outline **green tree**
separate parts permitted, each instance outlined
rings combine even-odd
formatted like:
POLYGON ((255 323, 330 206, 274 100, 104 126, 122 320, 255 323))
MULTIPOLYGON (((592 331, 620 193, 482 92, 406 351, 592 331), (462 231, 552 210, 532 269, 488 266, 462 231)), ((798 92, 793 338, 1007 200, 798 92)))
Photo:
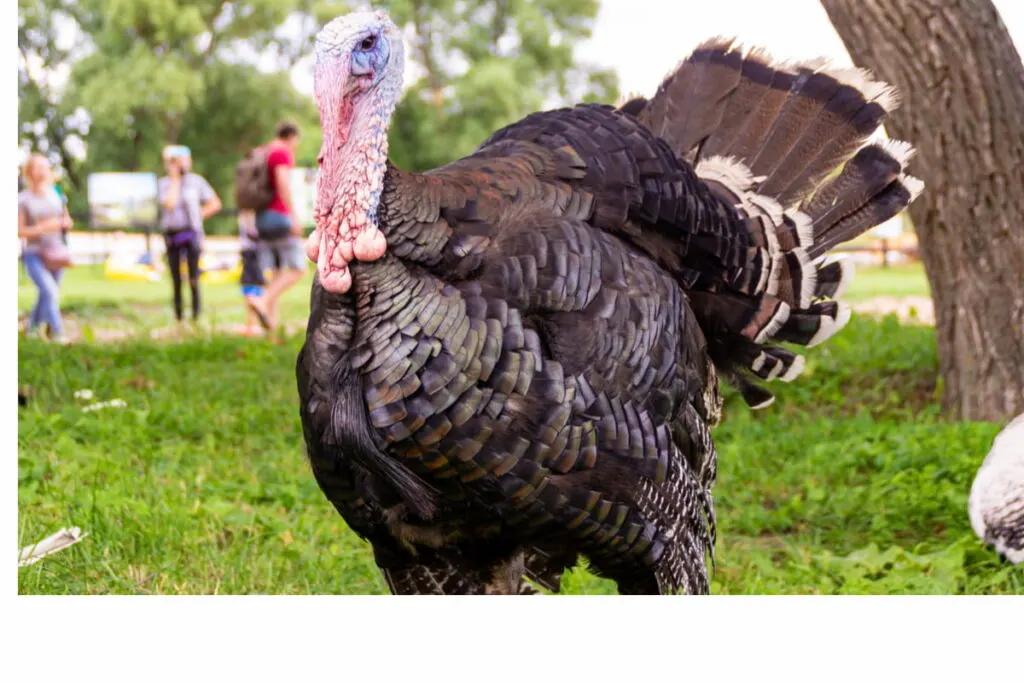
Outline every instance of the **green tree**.
MULTIPOLYGON (((75 66, 66 97, 82 105, 93 119, 88 138, 90 170, 160 170, 159 154, 164 144, 180 142, 193 148, 196 171, 207 177, 229 204, 234 164, 247 149, 268 139, 277 120, 294 117, 309 132, 315 131, 316 112, 310 99, 295 91, 287 72, 310 47, 321 14, 328 12, 322 3, 269 0, 230 2, 223 0, 82 0, 81 26, 96 48, 75 66), (260 70, 254 62, 270 54, 270 70, 260 70), (273 50, 256 51, 253 46, 273 45, 273 50)), ((316 155, 307 153, 309 164, 316 155)))
POLYGON ((70 65, 81 53, 84 47, 83 41, 74 39, 74 34, 66 31, 61 36, 61 27, 68 28, 74 26, 78 12, 77 4, 72 0, 19 0, 18 35, 19 56, 18 87, 19 143, 31 151, 46 153, 54 164, 63 169, 70 185, 75 189, 82 187, 82 179, 78 171, 79 163, 70 147, 74 138, 83 138, 88 130, 88 117, 71 103, 62 98, 62 81, 57 70, 63 65, 70 65))
POLYGON ((409 35, 407 58, 419 66, 424 76, 410 87, 396 111, 391 138, 391 156, 397 164, 409 170, 426 170, 468 153, 495 130, 547 105, 554 106, 584 100, 612 101, 617 98, 617 80, 613 72, 574 63, 573 44, 589 36, 598 8, 598 0, 389 0, 380 4, 409 35))
MULTIPOLYGON (((247 149, 267 139, 280 118, 296 118, 304 132, 298 163, 312 166, 321 142, 313 99, 295 90, 288 72, 298 64, 311 66, 313 38, 327 20, 367 3, 304 0, 20 0, 19 47, 38 55, 52 70, 63 64, 71 67, 67 87, 60 91, 31 82, 28 67, 19 82, 22 122, 45 122, 19 134, 32 147, 44 146, 28 139, 40 129, 50 149, 62 149, 73 124, 89 123, 79 131, 87 144, 87 159, 78 167, 71 158, 60 161, 76 173, 75 189, 84 190, 83 177, 95 171, 160 170, 159 152, 166 143, 179 142, 193 148, 196 171, 208 178, 230 207, 234 164, 247 149), (57 50, 57 20, 74 25, 74 49, 57 50)), ((398 110, 392 132, 392 158, 405 169, 418 170, 438 166, 469 152, 497 128, 541 108, 587 99, 613 100, 618 96, 614 74, 573 63, 573 44, 588 36, 598 7, 597 0, 387 0, 379 3, 408 34, 408 58, 424 76, 410 86, 398 110)), ((71 194, 72 209, 84 210, 84 191, 71 194)))

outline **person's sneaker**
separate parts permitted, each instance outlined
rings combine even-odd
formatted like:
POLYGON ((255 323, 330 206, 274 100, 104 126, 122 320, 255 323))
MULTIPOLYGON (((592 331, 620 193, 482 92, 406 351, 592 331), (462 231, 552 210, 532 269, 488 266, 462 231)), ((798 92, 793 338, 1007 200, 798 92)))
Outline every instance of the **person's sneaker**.
POLYGON ((67 336, 62 334, 54 337, 51 340, 52 343, 66 346, 70 344, 72 340, 67 336))
POLYGON ((36 328, 30 328, 25 331, 25 335, 26 339, 41 339, 41 334, 40 330, 37 326, 36 328))

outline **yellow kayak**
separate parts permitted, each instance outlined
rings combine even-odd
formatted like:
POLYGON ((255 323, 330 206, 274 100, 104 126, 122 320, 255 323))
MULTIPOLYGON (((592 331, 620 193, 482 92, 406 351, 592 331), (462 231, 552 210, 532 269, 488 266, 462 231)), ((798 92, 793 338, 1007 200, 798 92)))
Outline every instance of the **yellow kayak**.
MULTIPOLYGON (((104 267, 104 275, 106 279, 118 281, 151 282, 163 280, 163 272, 167 269, 162 265, 158 268, 153 265, 138 262, 134 259, 111 256, 106 261, 104 267)), ((240 279, 242 267, 240 262, 231 267, 218 267, 207 270, 208 262, 204 255, 200 258, 201 282, 209 284, 224 284, 237 283, 240 279)), ((188 267, 183 265, 182 268, 184 272, 188 267)))

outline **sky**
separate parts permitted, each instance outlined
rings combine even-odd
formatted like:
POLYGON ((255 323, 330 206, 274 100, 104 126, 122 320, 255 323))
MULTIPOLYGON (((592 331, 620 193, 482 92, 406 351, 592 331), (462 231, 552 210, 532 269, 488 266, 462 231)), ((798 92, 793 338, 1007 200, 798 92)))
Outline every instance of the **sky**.
MULTIPOLYGON (((666 73, 705 39, 717 35, 738 37, 743 44, 764 47, 777 59, 829 58, 839 66, 852 66, 851 60, 818 0, 601 0, 601 6, 591 39, 577 48, 576 59, 611 67, 619 74, 621 92, 652 95, 666 73)), ((1024 0, 993 0, 1020 53, 1024 44, 1024 0)))
MULTIPOLYGON (((700 42, 715 35, 737 36, 744 44, 766 48, 775 57, 782 59, 828 58, 840 66, 852 66, 851 60, 818 0, 602 0, 591 38, 578 46, 575 53, 578 60, 614 69, 618 74, 622 93, 653 94, 663 77, 700 42)), ((1024 53, 1024 0, 993 0, 1020 51, 1024 53)), ((312 63, 300 63, 292 73, 293 82, 301 92, 312 93, 312 63)), ((415 64, 409 64, 406 73, 406 86, 419 74, 415 64)))
MULTIPOLYGON (((735 36, 744 44, 761 46, 780 59, 829 58, 842 67, 852 63, 818 0, 602 0, 591 38, 576 47, 576 57, 580 61, 611 68, 618 73, 622 93, 652 94, 664 76, 701 41, 714 35, 735 36)), ((1024 42, 1024 0, 993 0, 1021 53, 1024 42)), ((292 81, 301 92, 312 94, 312 59, 300 61, 292 73, 292 81)), ((416 79, 420 70, 410 60, 406 72, 406 86, 416 79)), ((64 82, 68 69, 60 69, 52 76, 56 82, 64 82)), ((273 68, 275 63, 268 55, 263 66, 273 68)), ((68 30, 66 39, 71 40, 74 35, 68 30)))

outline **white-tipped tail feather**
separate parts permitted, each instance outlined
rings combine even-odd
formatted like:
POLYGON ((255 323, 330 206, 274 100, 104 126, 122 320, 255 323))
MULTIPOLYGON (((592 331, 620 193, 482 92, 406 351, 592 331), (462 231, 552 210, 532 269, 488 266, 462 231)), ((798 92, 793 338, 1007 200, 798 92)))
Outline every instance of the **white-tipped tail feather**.
POLYGON ((762 344, 768 341, 785 323, 789 317, 791 309, 788 304, 781 302, 778 309, 754 340, 758 344, 762 344))
POLYGON ((695 171, 699 177, 709 180, 713 180, 722 184, 734 191, 740 198, 744 194, 753 190, 758 182, 763 179, 756 179, 752 174, 749 167, 734 158, 718 155, 714 155, 700 160, 695 167, 695 171))
POLYGON ((809 216, 801 211, 795 210, 786 213, 793 221, 796 227, 796 231, 798 238, 798 244, 802 247, 809 247, 813 242, 813 224, 809 216))
POLYGON ((902 169, 911 160, 916 153, 916 149, 908 142, 895 139, 889 139, 882 143, 882 149, 896 160, 902 169))
POLYGON ((841 270, 841 275, 837 286, 832 298, 836 300, 840 300, 847 290, 855 275, 856 270, 854 264, 848 255, 839 255, 829 262, 837 262, 841 270))
POLYGON ((910 202, 913 202, 921 193, 924 189, 925 185, 923 181, 916 177, 904 174, 900 179, 905 188, 907 189, 910 194, 910 202))
POLYGON ((805 368, 806 361, 804 355, 797 355, 793 362, 787 370, 778 379, 783 382, 790 382, 800 376, 805 368))
POLYGON ((751 369, 756 372, 759 372, 763 366, 767 358, 766 354, 762 350, 758 355, 751 364, 751 369))
POLYGON ((849 321, 851 317, 851 309, 849 305, 843 302, 839 302, 836 317, 833 319, 827 317, 823 317, 820 326, 818 330, 806 345, 809 349, 827 340, 843 328, 849 321))

